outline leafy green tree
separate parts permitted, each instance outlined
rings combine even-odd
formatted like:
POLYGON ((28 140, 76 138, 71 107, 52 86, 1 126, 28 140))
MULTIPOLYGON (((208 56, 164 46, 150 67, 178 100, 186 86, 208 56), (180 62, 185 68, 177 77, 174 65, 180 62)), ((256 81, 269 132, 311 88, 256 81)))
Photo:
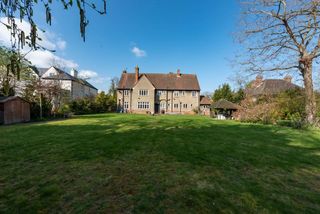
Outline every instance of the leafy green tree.
POLYGON ((111 111, 115 111, 116 110, 117 100, 117 88, 119 81, 120 80, 116 77, 115 77, 111 79, 111 83, 108 91, 108 95, 110 96, 110 105, 111 111))
POLYGON ((224 84, 214 91, 212 99, 215 101, 217 101, 221 99, 226 99, 224 100, 232 101, 233 99, 233 93, 229 84, 226 83, 224 84))
POLYGON ((243 89, 241 88, 239 89, 237 90, 239 91, 233 92, 233 96, 232 100, 235 104, 236 103, 240 104, 241 101, 245 99, 245 93, 243 89))
POLYGON ((275 102, 277 103, 278 109, 279 112, 282 119, 290 119, 291 115, 296 115, 300 117, 300 118, 304 118, 306 113, 305 110, 304 105, 305 107, 305 102, 304 91, 300 89, 293 89, 295 90, 290 90, 280 93, 276 98, 275 102))

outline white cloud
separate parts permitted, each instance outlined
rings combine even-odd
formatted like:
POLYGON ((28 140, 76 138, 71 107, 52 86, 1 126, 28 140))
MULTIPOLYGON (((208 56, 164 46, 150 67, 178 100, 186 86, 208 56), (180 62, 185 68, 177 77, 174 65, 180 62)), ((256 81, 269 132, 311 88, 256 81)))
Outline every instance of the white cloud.
POLYGON ((57 47, 61 50, 65 50, 67 44, 66 41, 59 39, 57 42, 57 47))
POLYGON ((80 70, 79 73, 79 77, 85 79, 95 86, 96 87, 100 89, 100 91, 101 93, 101 89, 106 90, 106 87, 109 82, 111 78, 110 77, 102 76, 98 73, 94 71, 90 70, 80 70))
POLYGON ((79 76, 80 78, 89 79, 97 78, 98 77, 98 73, 91 70, 82 70, 79 72, 79 76))
POLYGON ((48 67, 56 65, 59 65, 60 67, 73 68, 77 68, 78 66, 78 64, 71 60, 67 60, 58 56, 47 50, 36 50, 38 51, 33 51, 27 54, 26 57, 28 60, 32 62, 32 64, 38 67, 48 67))
POLYGON ((104 77, 100 76, 97 72, 90 70, 80 70, 79 73, 79 77, 85 79, 90 79, 90 82, 97 84, 100 84, 105 83, 111 79, 110 77, 104 77))
POLYGON ((132 48, 131 51, 136 57, 143 57, 147 56, 147 55, 146 51, 141 49, 136 46, 132 48))
MULTIPOLYGON (((49 31, 44 32, 38 29, 38 34, 42 41, 38 40, 39 45, 40 45, 48 50, 39 50, 33 51, 32 50, 29 54, 30 48, 26 46, 22 51, 22 53, 28 53, 26 56, 27 59, 32 62, 33 65, 40 67, 47 67, 58 64, 62 67, 73 68, 77 68, 78 64, 71 60, 65 59, 58 56, 49 50, 59 50, 64 51, 68 43, 65 41, 56 35, 56 34, 49 31)), ((0 24, 0 44, 11 48, 10 33, 4 25, 0 24)), ((24 31, 27 36, 30 32, 30 25, 27 21, 23 20, 15 19, 16 25, 17 23, 18 28, 24 31)), ((2 22, 7 23, 7 18, 2 17, 0 20, 2 22)))

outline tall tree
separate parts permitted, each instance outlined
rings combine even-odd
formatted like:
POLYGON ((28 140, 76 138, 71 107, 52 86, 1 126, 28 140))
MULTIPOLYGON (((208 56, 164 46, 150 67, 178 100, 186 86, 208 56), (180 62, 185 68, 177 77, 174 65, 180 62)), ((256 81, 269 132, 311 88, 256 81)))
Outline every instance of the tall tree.
POLYGON ((312 124, 315 120, 316 105, 313 84, 313 72, 312 68, 314 64, 318 59, 320 55, 320 28, 319 24, 320 6, 320 1, 315 0, 241 0, 243 12, 243 17, 241 20, 241 35, 240 40, 247 51, 242 63, 247 71, 259 73, 268 71, 279 72, 297 72, 303 77, 305 92, 305 99, 306 121, 312 124))
POLYGON ((111 79, 110 86, 108 92, 109 95, 115 98, 116 98, 117 87, 118 85, 119 79, 116 77, 115 77, 111 79))
POLYGON ((230 101, 234 100, 233 99, 233 93, 229 84, 226 83, 224 84, 214 91, 213 96, 213 100, 216 101, 221 100, 219 99, 224 99, 230 101))

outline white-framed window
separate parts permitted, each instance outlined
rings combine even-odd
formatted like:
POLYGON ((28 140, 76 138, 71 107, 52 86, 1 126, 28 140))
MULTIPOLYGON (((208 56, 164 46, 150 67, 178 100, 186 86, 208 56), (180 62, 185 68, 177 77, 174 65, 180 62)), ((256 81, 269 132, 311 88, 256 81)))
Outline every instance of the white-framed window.
POLYGON ((174 91, 174 95, 175 97, 179 97, 179 91, 174 91))
POLYGON ((185 91, 180 91, 180 96, 185 96, 185 91))
POLYGON ((148 94, 148 90, 144 89, 140 89, 142 90, 139 90, 139 95, 142 96, 148 96, 149 92, 148 94))
POLYGON ((124 96, 128 96, 129 94, 129 90, 124 90, 124 96))
POLYGON ((125 101, 127 102, 124 102, 124 109, 128 109, 129 107, 129 102, 125 101))
POLYGON ((160 105, 161 110, 162 109, 166 109, 166 103, 165 102, 161 102, 160 105))
POLYGON ((174 104, 174 108, 177 108, 175 109, 179 108, 179 104, 174 104))
POLYGON ((196 91, 192 91, 192 96, 195 97, 197 96, 197 92, 196 91))
POLYGON ((138 109, 149 109, 150 107, 150 106, 149 102, 138 102, 138 109))
POLYGON ((183 104, 183 108, 186 108, 184 109, 188 108, 188 104, 183 104))

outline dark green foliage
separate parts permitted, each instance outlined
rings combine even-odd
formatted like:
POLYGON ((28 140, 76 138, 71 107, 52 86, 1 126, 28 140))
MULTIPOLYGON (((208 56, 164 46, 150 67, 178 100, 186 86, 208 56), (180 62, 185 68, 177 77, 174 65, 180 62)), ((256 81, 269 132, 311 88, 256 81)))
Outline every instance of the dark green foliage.
POLYGON ((295 115, 295 117, 300 117, 301 119, 305 117, 305 100, 304 91, 300 89, 296 89, 292 90, 289 90, 279 94, 275 100, 275 102, 277 102, 280 114, 281 119, 291 119, 292 116, 295 115))
POLYGON ((238 89, 238 91, 234 92, 233 91, 233 95, 232 102, 239 104, 241 103, 241 101, 245 99, 245 93, 243 89, 242 88, 238 89))
POLYGON ((214 91, 213 98, 214 101, 219 101, 217 100, 224 99, 230 101, 232 101, 233 97, 233 93, 229 84, 225 83, 227 84, 224 84, 214 91))
POLYGON ((101 92, 95 97, 91 97, 79 99, 72 101, 69 105, 71 113, 72 112, 75 114, 79 115, 86 114, 103 113, 108 112, 114 112, 116 109, 116 104, 114 101, 113 97, 108 94, 103 93, 105 92, 101 92))
MULTIPOLYGON (((30 108, 31 118, 32 120, 36 120, 40 119, 40 105, 39 98, 40 100, 39 96, 37 100, 36 96, 30 103, 30 108)), ((42 96, 42 114, 43 118, 48 118, 46 119, 53 117, 52 112, 52 105, 50 101, 47 97, 42 96)))
POLYGON ((145 115, 101 114, 81 116, 68 120, 45 123, 28 124, 0 127, 0 213, 181 213, 320 213, 320 182, 319 178, 320 164, 320 130, 298 130, 282 127, 247 124, 230 121, 218 121, 198 116, 167 115, 154 117, 145 115))
POLYGON ((214 91, 212 98, 215 102, 221 100, 219 99, 224 99, 231 102, 240 104, 239 103, 245 98, 245 94, 243 89, 241 88, 237 90, 239 91, 233 91, 228 83, 226 83, 224 84, 214 91))

